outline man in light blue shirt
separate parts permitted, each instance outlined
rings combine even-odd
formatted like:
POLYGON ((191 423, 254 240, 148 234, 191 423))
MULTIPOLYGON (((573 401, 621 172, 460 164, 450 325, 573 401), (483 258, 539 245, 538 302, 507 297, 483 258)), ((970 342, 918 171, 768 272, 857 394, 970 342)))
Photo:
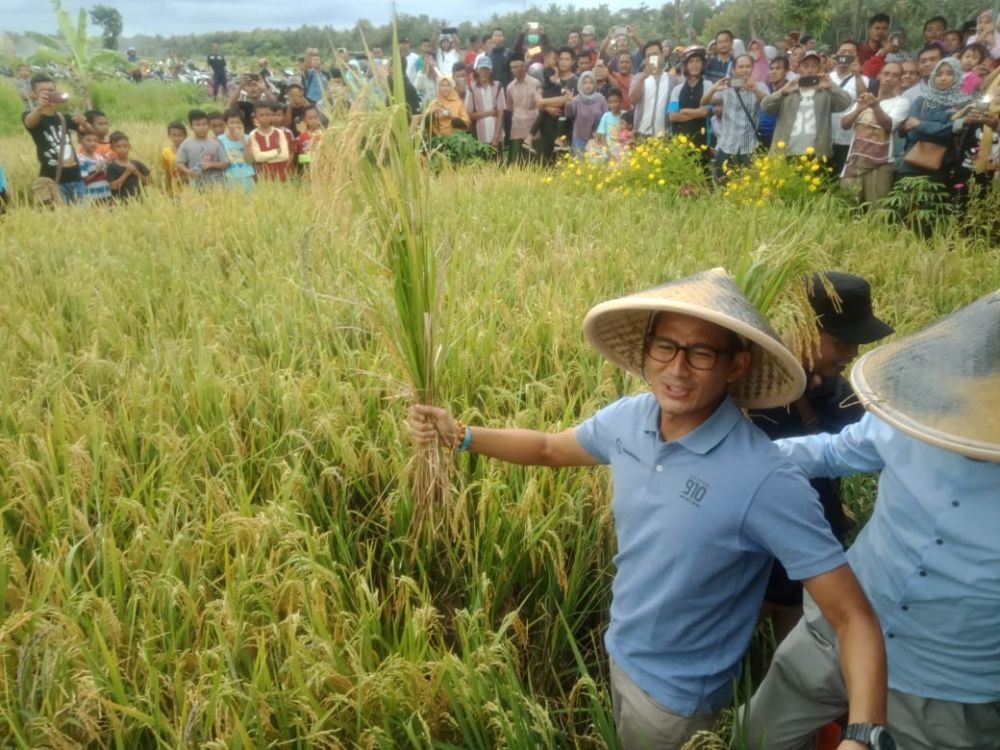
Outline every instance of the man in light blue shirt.
MULTIPOLYGON (((886 642, 889 672, 888 724, 902 749, 937 750, 944 748, 1000 749, 1000 291, 982 299, 924 331, 869 353, 856 364, 851 380, 872 413, 840 432, 777 441, 781 450, 810 476, 835 477, 870 471, 881 471, 874 514, 848 553, 849 562, 879 617, 886 642)), ((752 737, 765 730, 767 750, 801 748, 818 726, 839 716, 845 704, 836 661, 836 638, 814 606, 806 606, 806 616, 791 633, 750 705, 752 737)))
MULTIPOLYGON (((723 270, 718 269, 594 307, 584 323, 588 341, 612 362, 649 382, 651 392, 618 400, 575 427, 556 434, 517 429, 472 428, 455 421, 444 409, 419 405, 410 408, 410 428, 418 443, 439 443, 520 464, 556 467, 610 464, 614 487, 612 503, 618 545, 612 589, 611 623, 606 636, 616 728, 623 748, 680 748, 696 731, 711 728, 719 709, 731 701, 732 684, 756 623, 773 557, 778 557, 813 595, 842 638, 852 721, 884 723, 884 649, 878 625, 825 519, 816 496, 803 475, 786 462, 766 436, 743 416, 740 406, 788 404, 802 393, 805 381, 801 366, 723 270)), ((865 746, 847 742, 843 750, 865 746)))

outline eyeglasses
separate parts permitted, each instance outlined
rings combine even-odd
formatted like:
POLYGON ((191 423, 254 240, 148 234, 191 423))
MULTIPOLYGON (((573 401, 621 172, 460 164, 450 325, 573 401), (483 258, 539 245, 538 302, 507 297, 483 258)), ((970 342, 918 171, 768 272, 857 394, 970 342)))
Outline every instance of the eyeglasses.
POLYGON ((670 339, 649 335, 646 342, 646 351, 650 358, 661 363, 670 363, 677 357, 678 353, 683 352, 687 363, 690 367, 696 370, 706 371, 714 369, 720 356, 736 353, 733 349, 720 350, 704 345, 695 345, 683 346, 670 339))

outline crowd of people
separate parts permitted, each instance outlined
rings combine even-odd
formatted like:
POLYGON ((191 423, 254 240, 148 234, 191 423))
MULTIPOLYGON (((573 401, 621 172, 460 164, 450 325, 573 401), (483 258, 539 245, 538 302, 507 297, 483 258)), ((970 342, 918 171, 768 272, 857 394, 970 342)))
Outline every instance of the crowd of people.
MULTIPOLYGON (((719 181, 733 168, 749 167, 759 151, 823 161, 861 203, 870 204, 885 196, 898 177, 924 175, 960 194, 973 182, 989 183, 1000 160, 997 95, 993 97, 1000 51, 991 12, 986 10, 959 30, 949 30, 944 17, 928 19, 919 48, 912 52, 885 13, 871 17, 864 40, 843 39, 830 54, 818 50, 816 39, 792 33, 773 46, 756 37, 747 44, 723 30, 706 46, 666 47, 661 41, 641 41, 631 26, 611 28, 600 40, 591 25, 570 32, 562 46, 552 42, 541 24, 527 22, 508 48, 504 29, 463 42, 451 28, 413 46, 408 38, 398 40, 406 102, 416 126, 439 138, 465 131, 490 148, 503 163, 551 165, 562 151, 615 160, 641 139, 681 135, 703 150, 705 167, 719 181)), ((380 106, 392 96, 391 61, 378 46, 362 59, 341 48, 329 67, 314 48, 299 57, 297 74, 287 81, 274 78, 263 59, 256 70, 231 80, 226 60, 215 44, 206 61, 212 72, 211 93, 229 101, 215 111, 192 110, 185 122, 168 123, 168 144, 159 158, 163 185, 172 193, 187 184, 225 183, 249 190, 257 179, 284 180, 304 172, 327 124, 360 103, 380 106)), ((41 171, 35 195, 54 198, 56 181, 62 200, 125 200, 140 193, 152 170, 132 158, 125 133, 112 131, 100 110, 69 116, 52 80, 22 67, 16 75, 25 105, 24 124, 35 140, 41 171)))

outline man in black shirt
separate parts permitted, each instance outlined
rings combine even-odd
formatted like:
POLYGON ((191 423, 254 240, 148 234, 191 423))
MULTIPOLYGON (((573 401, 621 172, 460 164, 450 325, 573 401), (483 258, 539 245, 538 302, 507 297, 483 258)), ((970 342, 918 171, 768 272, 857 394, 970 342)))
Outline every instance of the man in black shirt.
POLYGON ((56 106, 68 102, 68 95, 57 92, 55 84, 50 77, 40 74, 31 78, 32 96, 36 103, 33 109, 22 113, 22 121, 33 138, 40 167, 40 177, 57 181, 63 203, 73 203, 84 200, 85 188, 69 131, 88 133, 93 131, 82 113, 64 115, 58 112, 56 106))
POLYGON ((206 60, 213 73, 212 84, 213 99, 217 98, 220 91, 225 93, 227 89, 227 70, 225 57, 220 53, 219 43, 213 43, 211 53, 206 60))
MULTIPOLYGON (((894 329, 873 315, 870 286, 867 281, 859 276, 837 271, 828 271, 824 274, 839 300, 832 300, 818 273, 813 275, 809 283, 809 301, 818 319, 819 343, 812 357, 802 363, 808 378, 805 393, 788 407, 749 411, 749 417, 773 440, 822 432, 838 433, 845 427, 861 419, 865 413, 842 372, 856 356, 860 344, 872 343, 892 333, 894 329)), ((776 636, 780 641, 796 623, 802 611, 802 586, 800 582, 790 580, 783 566, 775 560, 765 596, 764 615, 772 617, 776 636)), ((817 478, 810 481, 817 492, 834 535, 843 543, 851 524, 842 507, 839 479, 817 478)))

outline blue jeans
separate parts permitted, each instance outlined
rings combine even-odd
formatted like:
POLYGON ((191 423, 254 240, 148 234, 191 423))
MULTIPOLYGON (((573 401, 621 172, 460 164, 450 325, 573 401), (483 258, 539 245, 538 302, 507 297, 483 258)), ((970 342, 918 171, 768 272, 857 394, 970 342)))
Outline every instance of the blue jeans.
POLYGON ((63 201, 66 205, 85 201, 86 190, 84 182, 81 179, 80 181, 66 182, 60 183, 59 186, 63 201))

